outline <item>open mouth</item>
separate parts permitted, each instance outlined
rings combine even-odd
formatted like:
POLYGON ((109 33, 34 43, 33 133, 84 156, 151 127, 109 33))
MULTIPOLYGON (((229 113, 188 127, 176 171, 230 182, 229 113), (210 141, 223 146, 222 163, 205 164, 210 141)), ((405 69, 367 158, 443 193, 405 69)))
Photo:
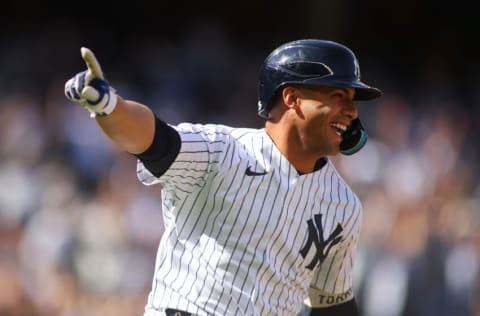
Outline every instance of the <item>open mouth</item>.
POLYGON ((336 131, 337 135, 341 136, 346 130, 347 130, 348 126, 341 123, 335 122, 330 124, 336 131))

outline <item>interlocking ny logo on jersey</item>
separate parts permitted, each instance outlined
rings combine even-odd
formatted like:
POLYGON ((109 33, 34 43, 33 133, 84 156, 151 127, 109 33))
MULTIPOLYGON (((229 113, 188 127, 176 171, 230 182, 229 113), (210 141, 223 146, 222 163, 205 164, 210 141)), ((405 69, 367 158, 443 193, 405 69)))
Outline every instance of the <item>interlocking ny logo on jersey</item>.
POLYGON ((310 270, 313 270, 317 263, 322 263, 327 256, 331 248, 336 244, 340 242, 342 238, 341 234, 343 230, 342 226, 338 223, 335 229, 325 241, 323 235, 322 218, 322 214, 315 214, 314 217, 315 225, 311 219, 307 221, 309 232, 308 238, 304 247, 300 251, 300 253, 304 259, 312 246, 313 244, 316 249, 316 254, 312 261, 305 267, 310 270))

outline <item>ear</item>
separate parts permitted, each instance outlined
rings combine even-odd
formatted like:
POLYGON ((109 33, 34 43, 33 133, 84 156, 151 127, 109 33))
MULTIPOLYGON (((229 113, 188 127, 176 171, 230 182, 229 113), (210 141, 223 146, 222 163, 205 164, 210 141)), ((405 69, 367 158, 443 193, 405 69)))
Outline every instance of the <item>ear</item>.
POLYGON ((282 95, 283 103, 289 108, 293 108, 297 106, 298 105, 299 97, 299 90, 296 88, 292 86, 286 86, 282 91, 282 95))

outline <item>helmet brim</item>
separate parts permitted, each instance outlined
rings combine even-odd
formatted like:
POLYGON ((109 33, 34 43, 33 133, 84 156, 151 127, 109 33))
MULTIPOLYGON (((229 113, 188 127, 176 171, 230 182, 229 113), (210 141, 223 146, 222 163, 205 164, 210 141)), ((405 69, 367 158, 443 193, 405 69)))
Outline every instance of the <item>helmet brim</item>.
POLYGON ((324 78, 308 79, 303 81, 304 84, 313 85, 319 85, 331 87, 354 88, 355 92, 354 100, 363 101, 373 100, 378 98, 382 96, 383 92, 379 89, 368 85, 358 80, 349 80, 333 79, 326 77, 328 78, 324 78))
POLYGON ((355 93, 354 100, 363 101, 367 101, 376 99, 382 96, 383 92, 377 88, 368 86, 366 87, 354 87, 355 89, 355 93))

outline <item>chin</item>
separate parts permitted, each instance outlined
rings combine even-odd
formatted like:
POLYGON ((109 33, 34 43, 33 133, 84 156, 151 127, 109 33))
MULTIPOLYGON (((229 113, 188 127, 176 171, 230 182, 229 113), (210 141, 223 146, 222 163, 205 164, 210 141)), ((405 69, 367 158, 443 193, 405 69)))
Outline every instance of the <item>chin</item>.
POLYGON ((329 148, 329 149, 324 148, 322 151, 319 151, 319 156, 321 157, 330 156, 334 156, 340 153, 339 147, 338 149, 329 148))
POLYGON ((340 152, 340 144, 334 146, 331 146, 333 147, 329 149, 327 153, 327 156, 334 156, 339 154, 340 152))

